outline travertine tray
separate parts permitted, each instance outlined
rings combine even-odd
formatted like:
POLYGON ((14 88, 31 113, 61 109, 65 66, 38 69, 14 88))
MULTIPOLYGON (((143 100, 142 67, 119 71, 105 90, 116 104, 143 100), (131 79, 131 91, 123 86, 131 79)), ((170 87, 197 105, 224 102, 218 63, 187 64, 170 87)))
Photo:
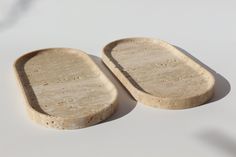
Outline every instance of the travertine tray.
POLYGON ((163 41, 157 39, 143 38, 128 38, 115 41, 110 43, 103 49, 102 60, 133 96, 137 100, 144 104, 156 107, 171 109, 180 109, 193 107, 204 103, 212 97, 213 93, 213 89, 215 81, 213 75, 191 59, 171 45, 163 41))
POLYGON ((89 56, 80 50, 64 48, 57 48, 53 49, 45 49, 29 53, 19 58, 15 63, 16 74, 24 93, 27 103, 27 110, 31 119, 45 126, 61 129, 73 129, 86 127, 97 123, 109 117, 115 110, 117 103, 117 91, 115 87, 90 58, 89 56))

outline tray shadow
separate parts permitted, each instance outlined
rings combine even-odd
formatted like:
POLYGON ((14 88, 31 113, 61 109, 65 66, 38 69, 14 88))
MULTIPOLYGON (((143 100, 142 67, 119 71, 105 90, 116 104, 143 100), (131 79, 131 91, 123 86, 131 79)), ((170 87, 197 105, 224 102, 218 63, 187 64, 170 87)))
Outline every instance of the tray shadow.
POLYGON ((107 76, 116 87, 118 91, 118 105, 117 109, 113 115, 111 117, 104 121, 104 122, 108 122, 113 120, 118 119, 126 115, 130 112, 135 108, 137 103, 123 86, 110 71, 105 65, 99 57, 93 55, 89 55, 92 59, 106 76, 107 76))
POLYGON ((227 154, 227 156, 234 157, 236 156, 236 143, 235 138, 228 135, 224 132, 220 130, 216 129, 209 129, 211 130, 207 130, 197 135, 198 140, 199 139, 205 144, 209 146, 209 148, 215 149, 221 151, 223 153, 227 154))
POLYGON ((8 13, 4 16, 2 20, 0 20, 0 31, 3 31, 11 27, 16 23, 17 23, 20 18, 22 18, 22 17, 26 11, 27 12, 30 8, 31 10, 31 8, 33 4, 36 0, 18 0, 16 1, 12 4, 8 13))
POLYGON ((190 54, 190 53, 183 49, 175 45, 172 45, 187 56, 189 57, 197 63, 199 64, 210 72, 212 73, 215 78, 215 83, 214 96, 206 103, 205 104, 211 103, 219 100, 223 98, 228 95, 231 90, 231 86, 228 80, 220 74, 215 71, 206 65, 190 54))

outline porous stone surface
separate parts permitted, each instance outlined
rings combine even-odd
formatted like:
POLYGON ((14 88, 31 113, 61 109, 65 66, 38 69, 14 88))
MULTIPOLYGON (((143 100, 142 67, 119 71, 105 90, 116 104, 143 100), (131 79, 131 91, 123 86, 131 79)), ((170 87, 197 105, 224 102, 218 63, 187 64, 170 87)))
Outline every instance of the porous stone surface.
POLYGON ((109 117, 115 110, 117 103, 117 91, 115 87, 95 64, 88 55, 79 50, 73 49, 59 48, 57 49, 46 49, 27 54, 18 59, 15 64, 16 72, 28 103, 27 104, 27 109, 31 118, 35 121, 46 126, 61 129, 73 129, 86 127, 97 123, 109 117))
POLYGON ((213 93, 214 78, 208 71, 168 43, 156 39, 142 38, 130 38, 128 39, 118 40, 107 45, 104 49, 102 56, 103 61, 108 67, 130 92, 137 100, 142 102, 145 104, 157 107, 173 109, 179 109, 193 107, 201 104, 210 99, 213 93))

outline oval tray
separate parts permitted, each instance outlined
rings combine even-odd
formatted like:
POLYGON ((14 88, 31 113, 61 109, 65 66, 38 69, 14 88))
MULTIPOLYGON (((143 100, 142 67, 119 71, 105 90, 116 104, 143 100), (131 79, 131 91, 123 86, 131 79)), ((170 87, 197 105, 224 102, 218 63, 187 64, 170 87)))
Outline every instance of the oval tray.
POLYGON ((73 129, 86 127, 97 123, 109 117, 114 111, 117 105, 117 91, 115 87, 91 59, 89 56, 80 50, 64 48, 53 48, 51 49, 47 49, 35 51, 22 56, 16 60, 15 65, 16 74, 24 93, 27 103, 27 110, 31 119, 45 126, 61 129, 73 129))
POLYGON ((128 90, 134 98, 144 104, 156 107, 171 109, 180 109, 193 107, 204 103, 212 97, 213 93, 213 89, 215 81, 213 75, 190 58, 171 45, 163 41, 157 39, 143 38, 128 38, 115 41, 110 43, 103 48, 102 59, 107 66, 128 90))

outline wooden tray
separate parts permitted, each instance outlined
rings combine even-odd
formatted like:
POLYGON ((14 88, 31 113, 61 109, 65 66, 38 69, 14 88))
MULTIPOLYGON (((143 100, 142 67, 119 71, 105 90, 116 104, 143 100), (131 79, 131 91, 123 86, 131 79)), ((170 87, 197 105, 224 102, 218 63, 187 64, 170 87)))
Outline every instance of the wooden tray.
POLYGON ((191 59, 171 45, 163 41, 157 39, 143 38, 128 38, 115 41, 108 44, 103 50, 102 59, 108 67, 133 96, 137 100, 144 104, 156 107, 171 109, 180 109, 193 107, 204 103, 212 97, 213 93, 213 89, 215 81, 213 75, 191 59))
POLYGON ((16 74, 24 93, 27 103, 27 110, 31 119, 45 126, 61 129, 73 129, 86 127, 97 123, 109 117, 114 111, 117 105, 117 91, 115 87, 90 58, 89 56, 80 50, 64 48, 56 48, 54 49, 47 49, 35 51, 22 56, 16 60, 15 65, 16 74))

